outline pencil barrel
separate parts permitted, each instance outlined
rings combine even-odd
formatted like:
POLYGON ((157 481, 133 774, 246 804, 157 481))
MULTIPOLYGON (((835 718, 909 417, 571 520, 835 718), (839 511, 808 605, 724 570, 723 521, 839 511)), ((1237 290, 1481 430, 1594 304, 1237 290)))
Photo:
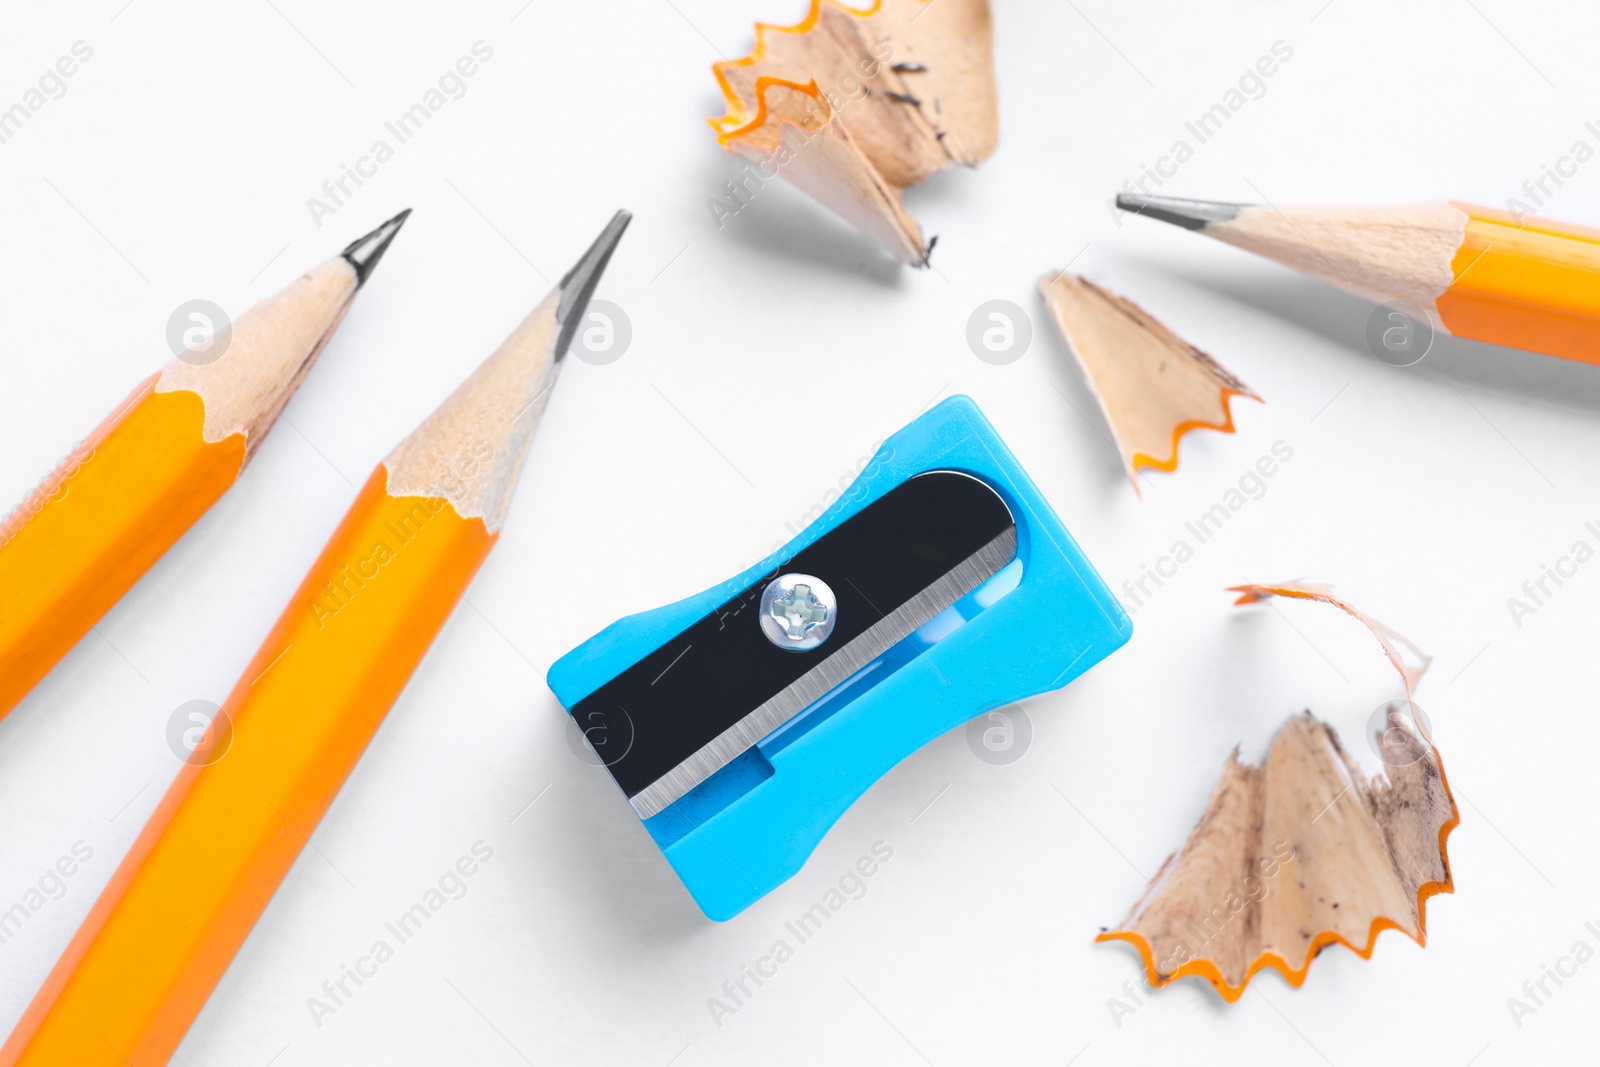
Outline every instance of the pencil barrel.
POLYGON ((1464 239, 1451 265, 1455 280, 1435 303, 1444 327, 1453 335, 1590 363, 1600 363, 1600 231, 1572 225, 1515 216, 1478 205, 1455 204, 1468 215, 1464 239))
POLYGON ((214 763, 184 766, 0 1055, 0 1066, 165 1064, 282 881, 495 541, 480 519, 462 519, 443 498, 389 497, 386 468, 377 468, 228 698, 218 718, 232 728, 232 744, 214 763))
POLYGON ((237 479, 246 453, 243 434, 210 444, 203 439, 205 408, 199 395, 185 390, 156 393, 154 376, 144 382, 0 524, 0 596, 6 607, 0 615, 0 717, 10 711, 237 479))

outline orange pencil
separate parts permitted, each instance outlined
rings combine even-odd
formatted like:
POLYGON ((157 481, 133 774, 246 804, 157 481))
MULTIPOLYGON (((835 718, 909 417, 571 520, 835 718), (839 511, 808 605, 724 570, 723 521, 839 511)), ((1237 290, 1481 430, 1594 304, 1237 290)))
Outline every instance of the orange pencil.
POLYGON ((343 318, 355 296, 409 214, 408 209, 252 309, 208 342, 223 352, 172 359, 161 372, 142 382, 0 525, 0 718, 5 716, 239 477, 343 318))
POLYGON ((496 540, 520 471, 570 340, 629 216, 620 211, 579 263, 478 370, 378 466, 232 691, 198 750, 214 747, 210 759, 185 764, 0 1052, 3 1067, 151 1067, 168 1061, 496 540), (232 744, 217 757, 229 726, 232 744))
POLYGON ((1422 307, 1435 329, 1465 338, 1591 363, 1600 363, 1600 230, 1516 215, 1496 209, 1454 202, 1393 206, 1313 207, 1246 205, 1124 194, 1117 196, 1118 208, 1166 221, 1256 253, 1383 303, 1402 299, 1422 307))

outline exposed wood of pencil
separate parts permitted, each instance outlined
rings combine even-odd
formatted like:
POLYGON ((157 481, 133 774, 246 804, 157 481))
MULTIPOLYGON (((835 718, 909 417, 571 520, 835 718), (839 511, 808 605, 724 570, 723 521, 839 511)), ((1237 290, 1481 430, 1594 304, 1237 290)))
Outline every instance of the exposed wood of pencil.
POLYGON ((201 365, 175 358, 135 389, 0 525, 0 662, 0 716, 7 714, 236 480, 342 320, 362 280, 400 224, 395 219, 241 315, 231 328, 228 346, 220 359, 201 365), (349 255, 370 240, 382 242, 372 259, 356 260, 349 255))
POLYGON ((1402 298, 1422 307, 1436 328, 1464 338, 1600 364, 1600 230, 1460 202, 1356 207, 1221 205, 1165 198, 1121 196, 1119 206, 1191 228, 1383 303, 1402 298), (1213 209, 1197 217, 1190 203, 1213 209))
POLYGON ((555 375, 563 322, 570 315, 558 287, 449 399, 377 467, 221 708, 232 728, 232 746, 214 763, 184 766, 0 1054, 2 1066, 163 1064, 178 1045, 497 539, 502 518, 555 375))
POLYGON ((529 445, 540 421, 559 370, 553 353, 560 328, 555 318, 562 292, 556 288, 461 386, 385 459, 390 497, 444 498, 462 519, 481 519, 491 534, 499 531, 529 445))
POLYGON ((1127 471, 1137 492, 1139 469, 1147 467, 1169 472, 1177 470, 1180 437, 1196 428, 1234 433, 1230 402, 1235 395, 1261 400, 1255 393, 1209 355, 1190 344, 1131 301, 1080 276, 1062 272, 1040 282, 1046 304, 1085 375, 1107 419, 1127 471))

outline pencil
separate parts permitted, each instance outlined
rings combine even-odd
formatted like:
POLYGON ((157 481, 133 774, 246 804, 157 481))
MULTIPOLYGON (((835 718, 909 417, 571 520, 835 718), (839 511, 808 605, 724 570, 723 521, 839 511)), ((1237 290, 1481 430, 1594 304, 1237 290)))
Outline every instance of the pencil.
POLYGON ((4 717, 238 478, 342 320, 351 303, 407 217, 406 210, 239 317, 226 334, 227 346, 214 360, 174 358, 157 374, 144 380, 0 525, 0 717, 4 717))
POLYGON ((577 265, 479 369, 377 467, 221 708, 201 749, 231 724, 232 744, 215 762, 186 762, 1 1051, 0 1065, 119 1067, 164 1064, 173 1053, 497 538, 522 464, 572 336, 581 322, 591 293, 630 217, 620 211, 577 265))
POLYGON ((1434 328, 1460 337, 1591 363, 1600 363, 1600 230, 1456 202, 1393 206, 1283 207, 1221 203, 1122 193, 1117 198, 1117 207, 1187 228, 1266 257, 1382 303, 1402 298, 1424 309, 1434 328))

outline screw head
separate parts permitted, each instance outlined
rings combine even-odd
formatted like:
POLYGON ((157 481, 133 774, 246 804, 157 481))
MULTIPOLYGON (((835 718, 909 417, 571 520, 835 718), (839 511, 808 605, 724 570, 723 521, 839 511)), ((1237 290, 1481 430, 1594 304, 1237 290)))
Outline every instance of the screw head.
POLYGON ((788 573, 780 576, 768 584, 761 597, 759 619, 762 630, 772 643, 783 650, 796 652, 814 649, 827 640, 834 627, 837 614, 837 599, 828 584, 813 576, 799 573, 788 573))

